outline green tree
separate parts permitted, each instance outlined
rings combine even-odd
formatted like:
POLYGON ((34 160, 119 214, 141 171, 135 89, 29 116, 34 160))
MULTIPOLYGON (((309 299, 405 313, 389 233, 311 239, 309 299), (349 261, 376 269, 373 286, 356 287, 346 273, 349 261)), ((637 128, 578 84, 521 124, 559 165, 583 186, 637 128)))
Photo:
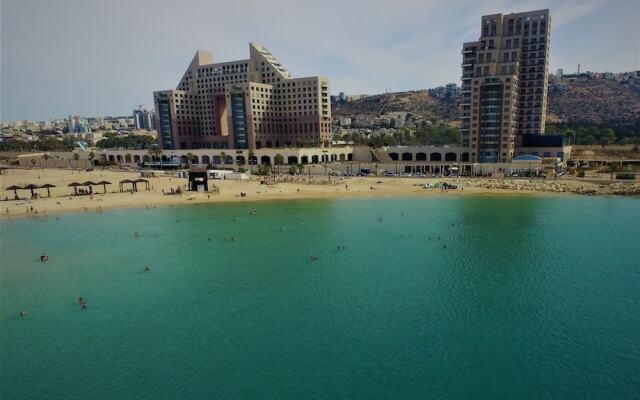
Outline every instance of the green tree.
POLYGON ((186 155, 186 158, 188 163, 188 167, 191 168, 193 162, 196 158, 196 156, 190 152, 189 151, 186 155))
POLYGON ((279 153, 275 155, 274 159, 274 163, 277 167, 278 165, 278 173, 282 172, 281 171, 280 167, 283 165, 284 165, 284 157, 280 154, 279 153))
POLYGON ((253 162, 253 158, 255 157, 255 153, 253 149, 249 149, 248 152, 248 160, 250 167, 251 172, 253 172, 253 166, 252 168, 253 162))
POLYGON ((225 165, 227 160, 227 156, 226 152, 223 151, 220 153, 221 163, 223 166, 225 165))

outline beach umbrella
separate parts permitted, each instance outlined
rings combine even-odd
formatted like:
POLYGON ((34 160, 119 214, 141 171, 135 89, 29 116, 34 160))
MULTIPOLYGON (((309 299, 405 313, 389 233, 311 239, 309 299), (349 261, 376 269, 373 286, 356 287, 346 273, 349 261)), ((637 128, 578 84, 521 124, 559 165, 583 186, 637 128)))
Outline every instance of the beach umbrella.
POLYGON ((74 189, 74 194, 78 195, 77 194, 77 188, 78 186, 82 186, 81 184, 76 182, 73 182, 69 184, 68 187, 73 187, 74 189))
POLYGON ((31 195, 34 196, 35 194, 34 190, 40 188, 38 185, 32 184, 30 184, 26 186, 25 185, 24 189, 29 189, 31 191, 31 195))
POLYGON ((52 184, 46 183, 41 186, 41 188, 45 188, 47 189, 48 197, 51 197, 50 190, 50 188, 56 187, 56 186, 52 184))
POLYGON ((87 181, 83 183, 82 182, 82 186, 88 186, 90 190, 90 193, 92 193, 92 186, 95 185, 96 185, 96 183, 92 181, 87 181))
POLYGON ((14 191, 15 199, 17 199, 19 198, 17 194, 17 190, 22 190, 23 188, 21 186, 13 185, 8 187, 7 186, 6 190, 12 190, 14 191))
POLYGON ((106 192, 106 185, 111 185, 111 182, 110 182, 103 180, 104 181, 97 182, 96 185, 103 185, 104 191, 105 194, 106 192))

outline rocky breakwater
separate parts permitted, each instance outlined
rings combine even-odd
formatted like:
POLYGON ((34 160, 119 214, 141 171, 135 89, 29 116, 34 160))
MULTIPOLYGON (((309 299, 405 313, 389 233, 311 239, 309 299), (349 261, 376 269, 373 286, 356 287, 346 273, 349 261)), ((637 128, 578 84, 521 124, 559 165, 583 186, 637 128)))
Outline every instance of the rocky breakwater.
POLYGON ((587 182, 554 180, 550 181, 542 180, 520 180, 486 179, 468 179, 461 182, 466 187, 487 189, 490 190, 526 191, 560 193, 564 193, 580 195, 640 195, 640 184, 633 182, 618 182, 610 184, 596 184, 587 182))

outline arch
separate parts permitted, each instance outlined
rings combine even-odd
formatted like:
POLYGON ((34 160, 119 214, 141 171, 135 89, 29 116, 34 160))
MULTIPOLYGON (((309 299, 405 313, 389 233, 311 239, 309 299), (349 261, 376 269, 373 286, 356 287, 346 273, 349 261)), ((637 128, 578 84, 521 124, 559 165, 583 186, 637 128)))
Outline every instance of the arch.
POLYGON ((402 161, 413 161, 413 154, 409 152, 406 152, 402 153, 402 161))
POLYGON ((239 165, 243 165, 247 162, 244 156, 240 155, 237 156, 236 157, 236 164, 239 165))
POLYGON ((442 154, 438 152, 434 152, 430 154, 430 161, 442 161, 442 154))
POLYGON ((453 152, 449 152, 445 154, 445 161, 457 161, 457 154, 453 152))
POLYGON ((118 155, 116 156, 117 162, 121 163, 123 162, 123 158, 122 155, 118 155))
POLYGON ((330 157, 331 162, 333 162, 337 161, 337 155, 335 154, 331 154, 330 157))
POLYGON ((111 162, 115 162, 116 160, 115 156, 114 155, 110 155, 109 154, 108 159, 111 162))
POLYGON ((296 165, 298 162, 298 157, 296 156, 288 156, 287 160, 287 164, 290 165, 296 165))
POLYGON ((341 153, 339 156, 339 161, 344 162, 346 159, 346 157, 344 153, 341 153))
POLYGON ((464 162, 469 162, 469 153, 467 152, 465 152, 461 154, 461 161, 464 162))
POLYGON ((132 158, 131 154, 126 154, 125 157, 125 161, 126 163, 130 163, 132 162, 132 158))
POLYGON ((323 162, 327 162, 328 160, 328 156, 325 154, 324 153, 321 157, 321 161, 323 162))
POLYGON ((170 162, 170 160, 169 156, 163 155, 161 157, 161 161, 164 162, 170 162))
POLYGON ((427 159, 427 154, 423 152, 419 152, 417 153, 416 154, 416 161, 426 161, 427 159))
POLYGON ((270 165, 271 163, 270 157, 265 155, 260 157, 260 163, 264 165, 270 165))
POLYGON ((394 161, 398 161, 398 153, 394 152, 390 152, 392 153, 389 153, 390 158, 394 161))
POLYGON ((210 163, 210 157, 207 155, 203 155, 201 158, 201 163, 207 165, 211 164, 210 163))
POLYGON ((186 155, 182 155, 181 157, 180 155, 180 163, 183 164, 188 164, 189 162, 189 161, 186 155))
POLYGON ((309 159, 308 156, 301 156, 301 163, 306 165, 307 164, 309 163, 309 159))
POLYGON ((144 155, 143 158, 144 162, 150 162, 152 161, 152 157, 149 155, 144 155))
POLYGON ((258 160, 257 155, 256 157, 255 155, 250 157, 250 164, 252 165, 256 165, 258 164, 258 160))
POLYGON ((317 164, 319 161, 318 155, 312 155, 311 160, 311 161, 313 164, 317 164))
POLYGON ((133 157, 133 161, 136 163, 140 163, 141 161, 141 159, 139 155, 134 155, 133 157))
POLYGON ((233 164, 234 162, 234 160, 232 156, 228 155, 225 158, 225 164, 233 164))
POLYGON ((212 158, 212 164, 218 165, 222 163, 221 157, 218 155, 214 155, 212 158))
POLYGON ((347 158, 348 161, 353 161, 353 153, 348 153, 347 158))

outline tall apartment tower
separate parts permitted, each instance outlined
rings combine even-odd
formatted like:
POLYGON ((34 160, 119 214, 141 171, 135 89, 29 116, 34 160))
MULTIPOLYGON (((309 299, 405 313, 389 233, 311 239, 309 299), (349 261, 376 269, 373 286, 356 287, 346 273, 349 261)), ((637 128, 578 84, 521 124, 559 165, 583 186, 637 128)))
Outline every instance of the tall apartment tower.
POLYGON ((329 98, 329 79, 321 77, 294 78, 266 48, 250 42, 250 58, 237 61, 213 63, 213 54, 201 51, 197 52, 175 90, 153 92, 156 111, 156 125, 161 149, 226 148, 244 149, 251 148, 298 146, 321 146, 331 142, 332 137, 331 120, 331 108, 329 98))
POLYGON ((507 15, 497 14, 483 16, 481 20, 481 35, 479 41, 464 43, 462 52, 461 129, 463 145, 470 147, 471 162, 509 162, 525 134, 544 135, 548 84, 548 61, 551 21, 548 9, 507 15))

